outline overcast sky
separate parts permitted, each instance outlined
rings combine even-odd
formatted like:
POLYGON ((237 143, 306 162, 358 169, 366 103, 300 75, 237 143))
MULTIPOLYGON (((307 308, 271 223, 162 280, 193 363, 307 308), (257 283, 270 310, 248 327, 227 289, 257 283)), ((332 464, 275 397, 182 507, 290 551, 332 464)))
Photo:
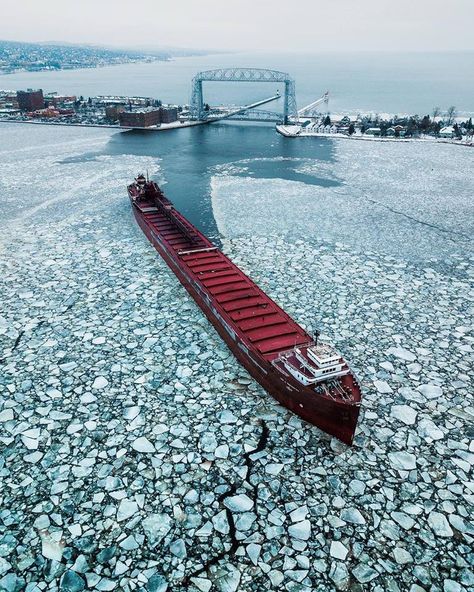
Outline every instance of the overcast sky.
POLYGON ((0 0, 0 39, 28 41, 60 41, 127 46, 168 46, 205 49, 306 51, 361 50, 474 50, 474 0, 205 0, 0 0))

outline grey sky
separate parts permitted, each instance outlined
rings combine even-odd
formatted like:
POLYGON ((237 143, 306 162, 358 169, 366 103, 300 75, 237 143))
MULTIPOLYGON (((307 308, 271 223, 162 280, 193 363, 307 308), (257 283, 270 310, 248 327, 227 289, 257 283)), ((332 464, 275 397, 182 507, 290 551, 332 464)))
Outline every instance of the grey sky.
POLYGON ((95 43, 126 46, 161 46, 248 50, 314 51, 351 50, 474 50, 474 0, 286 0, 155 0, 8 0, 0 0, 0 39, 31 41, 65 41, 75 43, 95 43))

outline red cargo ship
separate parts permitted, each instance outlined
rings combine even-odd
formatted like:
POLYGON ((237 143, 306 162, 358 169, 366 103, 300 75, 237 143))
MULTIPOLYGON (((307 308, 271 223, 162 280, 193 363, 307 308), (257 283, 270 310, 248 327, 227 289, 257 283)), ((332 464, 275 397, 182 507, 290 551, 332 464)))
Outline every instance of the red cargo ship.
POLYGON ((317 341, 293 320, 227 257, 184 217, 163 194, 157 184, 140 174, 128 188, 134 214, 138 223, 150 241, 197 303, 236 357, 252 376, 281 404, 324 431, 351 445, 360 410, 361 394, 359 383, 343 358, 329 345, 317 341))

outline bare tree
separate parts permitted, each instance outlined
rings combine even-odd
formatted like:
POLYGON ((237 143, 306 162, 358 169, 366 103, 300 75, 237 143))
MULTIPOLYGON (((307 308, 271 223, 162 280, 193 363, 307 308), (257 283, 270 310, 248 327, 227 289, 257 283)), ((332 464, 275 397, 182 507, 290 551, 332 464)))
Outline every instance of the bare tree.
POLYGON ((441 112, 441 111, 440 107, 436 106, 435 108, 434 106, 432 113, 432 118, 434 122, 435 120, 435 118, 439 116, 441 112))
POLYGON ((447 115, 448 119, 447 124, 450 125, 453 123, 457 114, 457 111, 455 106, 450 106, 447 111, 447 115))

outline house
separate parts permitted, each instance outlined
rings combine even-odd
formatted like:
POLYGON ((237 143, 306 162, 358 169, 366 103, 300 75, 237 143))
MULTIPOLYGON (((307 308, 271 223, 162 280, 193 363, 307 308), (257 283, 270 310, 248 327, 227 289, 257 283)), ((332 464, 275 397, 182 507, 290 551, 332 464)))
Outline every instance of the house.
POLYGON ((403 126, 399 125, 394 125, 396 126, 389 127, 386 132, 387 137, 403 137, 405 134, 405 129, 403 126))
POLYGON ((446 126, 448 127, 444 127, 440 130, 439 135, 442 138, 454 138, 455 136, 455 132, 453 126, 446 126))
POLYGON ((380 136, 381 135, 381 131, 380 128, 374 127, 370 128, 368 128, 365 132, 366 135, 370 135, 376 137, 380 136))

